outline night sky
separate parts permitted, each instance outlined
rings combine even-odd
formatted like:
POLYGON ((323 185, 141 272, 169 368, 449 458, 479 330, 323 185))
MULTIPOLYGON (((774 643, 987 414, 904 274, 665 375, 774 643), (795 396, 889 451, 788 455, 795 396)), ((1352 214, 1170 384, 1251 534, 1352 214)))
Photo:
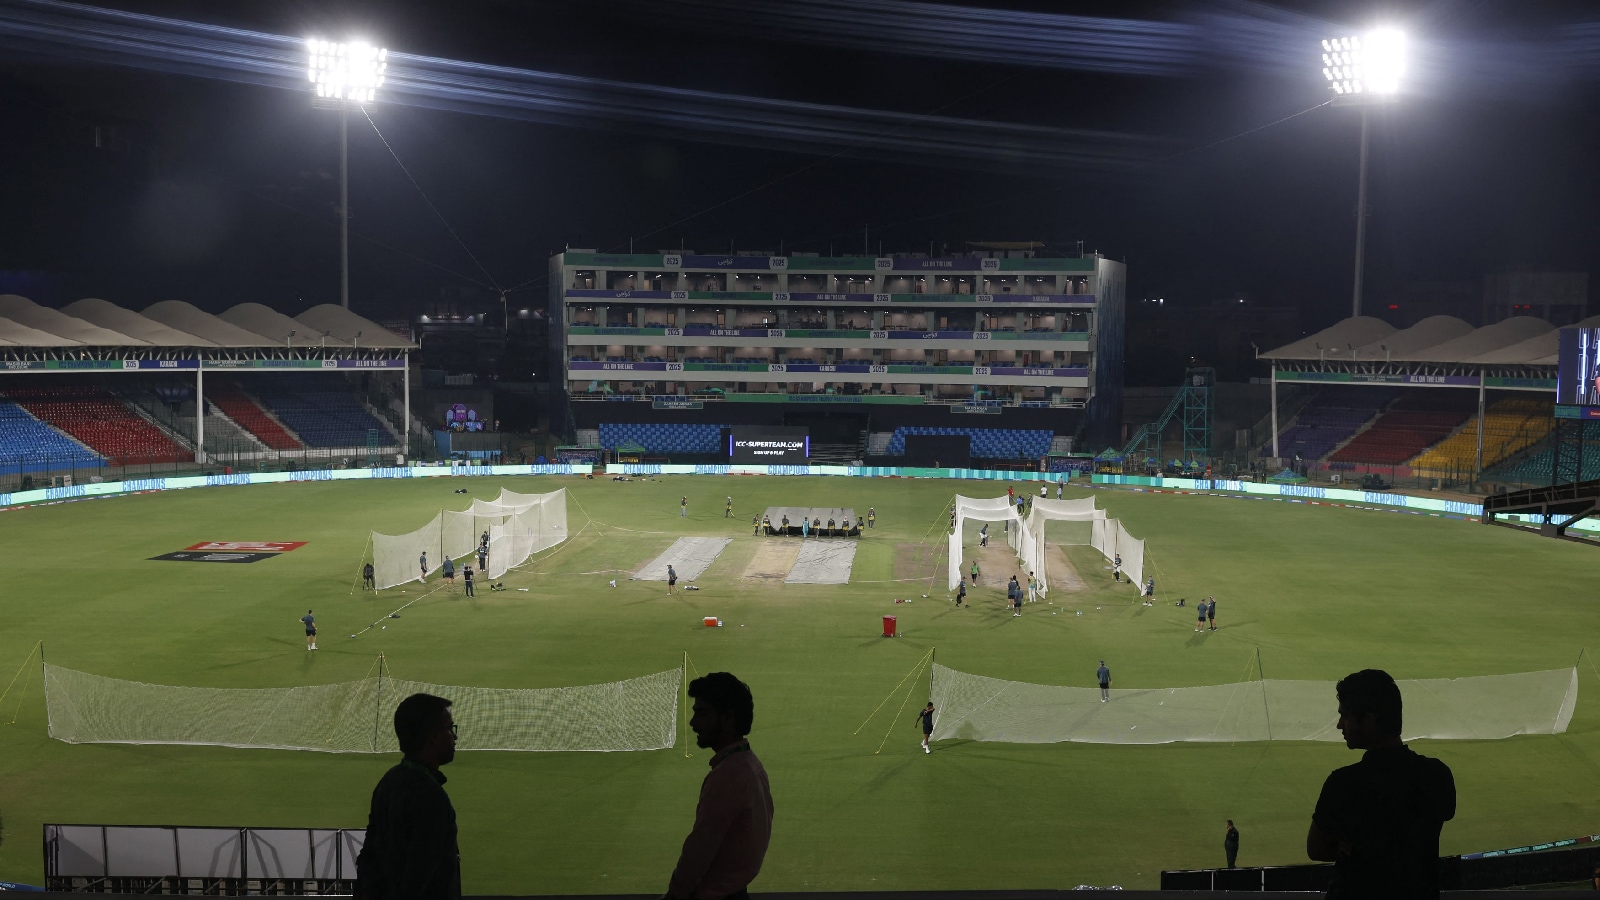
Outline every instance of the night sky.
MULTIPOLYGON (((582 108, 532 110, 456 100, 377 102, 370 115, 463 244, 453 238, 364 119, 351 118, 352 307, 379 319, 424 312, 450 288, 472 301, 520 285, 512 306, 543 306, 547 256, 565 247, 648 252, 662 249, 849 252, 891 252, 959 250, 967 240, 1040 240, 1127 260, 1131 294, 1198 306, 1237 295, 1263 305, 1297 305, 1309 330, 1348 314, 1359 113, 1329 106, 1314 41, 1388 20, 1413 34, 1413 88, 1373 116, 1368 291, 1373 304, 1418 281, 1480 282, 1484 274, 1518 267, 1591 272, 1600 254, 1596 165, 1600 152, 1600 10, 1583 4, 1451 2, 1363 8, 1347 3, 1208 3, 990 4, 953 30, 939 7, 889 0, 858 4, 809 0, 767 5, 698 0, 551 3, 529 0, 353 3, 176 1, 112 4, 117 9, 275 35, 369 36, 396 52, 572 76, 560 88, 582 108), (748 109, 737 96, 935 117, 892 119, 809 107, 748 109), (686 102, 635 97, 601 80, 715 93, 686 102)), ((338 299, 337 114, 311 109, 309 91, 185 73, 159 60, 117 65, 72 43, 20 34, 17 18, 43 6, 0 0, 0 288, 55 305, 95 295, 132 308, 178 298, 215 311, 250 300, 291 313, 338 299)))

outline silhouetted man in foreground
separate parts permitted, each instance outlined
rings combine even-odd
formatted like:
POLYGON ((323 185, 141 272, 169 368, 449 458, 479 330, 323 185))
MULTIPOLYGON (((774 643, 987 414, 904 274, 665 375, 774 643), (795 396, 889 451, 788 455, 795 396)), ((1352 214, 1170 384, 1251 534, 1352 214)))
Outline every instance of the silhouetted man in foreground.
POLYGON ((698 746, 715 750, 700 791, 694 825, 684 844, 665 897, 675 900, 748 900, 747 886, 758 875, 770 840, 773 806, 767 775, 746 739, 753 723, 753 699, 749 688, 730 673, 718 672, 691 681, 687 693, 694 701, 690 727, 695 733, 698 746))
POLYGON ((462 896, 455 811, 443 787, 447 779, 438 769, 453 760, 457 735, 449 700, 420 692, 401 701, 394 714, 394 727, 404 759, 385 774, 373 792, 364 846, 357 859, 358 880, 355 895, 359 900, 456 900, 462 896))
POLYGON ((1307 837, 1307 854, 1311 859, 1336 863, 1328 898, 1438 898, 1439 837, 1443 823, 1454 817, 1456 800, 1452 772, 1443 762, 1417 754, 1402 743, 1402 699, 1397 685, 1386 672, 1370 669, 1351 674, 1337 684, 1339 727, 1349 748, 1367 751, 1359 763, 1335 770, 1325 781, 1307 837))

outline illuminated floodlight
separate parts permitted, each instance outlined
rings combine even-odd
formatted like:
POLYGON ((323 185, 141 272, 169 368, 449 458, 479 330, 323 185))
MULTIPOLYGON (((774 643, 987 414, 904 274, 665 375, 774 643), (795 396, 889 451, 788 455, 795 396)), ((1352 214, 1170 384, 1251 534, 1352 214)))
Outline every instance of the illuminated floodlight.
POLYGON ((369 103, 375 100, 376 90, 384 84, 387 62, 387 50, 365 42, 338 43, 313 38, 307 41, 309 79, 314 88, 318 100, 329 102, 342 102, 369 103))
POLYGON ((1406 57, 1406 37, 1398 30, 1383 28, 1361 35, 1322 40, 1322 71, 1336 96, 1349 98, 1380 97, 1397 93, 1405 73, 1406 57))

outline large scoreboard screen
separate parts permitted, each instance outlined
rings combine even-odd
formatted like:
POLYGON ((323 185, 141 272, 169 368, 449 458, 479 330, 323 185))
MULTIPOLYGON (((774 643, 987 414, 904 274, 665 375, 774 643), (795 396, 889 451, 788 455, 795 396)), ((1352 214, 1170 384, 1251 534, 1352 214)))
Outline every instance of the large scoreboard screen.
POLYGON ((1600 418, 1600 328, 1584 327, 1560 328, 1556 403, 1557 407, 1574 407, 1566 414, 1585 418, 1600 418))

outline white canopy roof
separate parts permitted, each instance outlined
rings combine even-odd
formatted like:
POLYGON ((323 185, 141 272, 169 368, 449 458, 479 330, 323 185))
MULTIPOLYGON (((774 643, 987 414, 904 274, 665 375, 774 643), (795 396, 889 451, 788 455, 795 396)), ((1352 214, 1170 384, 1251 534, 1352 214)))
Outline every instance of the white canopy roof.
MULTIPOLYGON (((79 344, 110 347, 121 346, 148 346, 146 342, 39 305, 24 297, 9 294, 0 296, 0 315, 24 326, 79 344)), ((48 344, 44 346, 62 346, 59 344, 48 344)))
POLYGON ((99 326, 142 340, 151 345, 173 347, 216 346, 210 342, 191 334, 176 330, 132 311, 124 309, 101 299, 88 298, 77 301, 63 308, 61 312, 99 326))
POLYGON ((247 303, 234 306, 217 317, 242 329, 267 337, 276 344, 295 346, 324 346, 347 347, 348 343, 331 334, 325 338, 323 332, 261 304, 247 303))
POLYGON ((1312 335, 1275 350, 1261 354, 1261 358, 1299 360, 1312 359, 1347 360, 1351 358, 1351 349, 1377 342, 1395 332, 1394 326, 1375 318, 1362 316, 1346 319, 1312 335))
MULTIPOLYGON (((1370 317, 1350 318, 1292 344, 1261 354, 1262 359, 1283 360, 1372 361, 1455 363, 1494 365, 1555 365, 1557 330, 1548 322, 1527 316, 1513 317, 1478 329, 1452 316, 1433 316, 1401 331, 1370 317), (1364 341, 1353 339, 1362 334, 1369 335, 1364 341)), ((1579 324, 1600 324, 1600 315, 1579 324)))
POLYGON ((315 330, 319 334, 324 331, 357 347, 415 349, 418 345, 395 334, 377 323, 357 315, 342 307, 330 304, 324 304, 311 308, 295 318, 315 330))
POLYGON ((187 302, 170 300, 157 303, 145 309, 143 315, 175 329, 201 337, 218 346, 240 348, 274 347, 283 345, 266 337, 244 329, 200 310, 187 302))

